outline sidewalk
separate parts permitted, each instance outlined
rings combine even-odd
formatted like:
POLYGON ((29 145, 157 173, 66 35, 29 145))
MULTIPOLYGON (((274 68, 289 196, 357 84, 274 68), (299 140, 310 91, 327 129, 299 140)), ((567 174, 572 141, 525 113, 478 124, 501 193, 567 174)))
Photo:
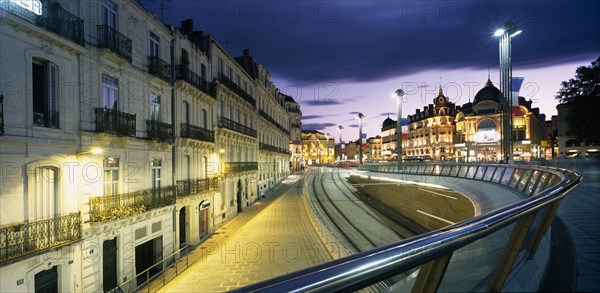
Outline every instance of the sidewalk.
POLYGON ((301 187, 302 175, 290 175, 277 189, 255 203, 222 227, 210 238, 190 252, 190 267, 184 272, 163 287, 159 292, 223 292, 312 266, 332 260, 319 239, 310 222, 303 206, 301 187))

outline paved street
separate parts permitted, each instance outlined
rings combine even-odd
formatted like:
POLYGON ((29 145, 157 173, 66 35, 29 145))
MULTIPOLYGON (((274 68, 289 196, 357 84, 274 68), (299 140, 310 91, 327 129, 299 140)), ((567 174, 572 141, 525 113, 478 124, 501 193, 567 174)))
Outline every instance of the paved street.
POLYGON ((312 227, 304 208, 300 191, 301 176, 293 175, 287 178, 278 190, 258 202, 218 230, 212 237, 195 249, 190 257, 199 259, 179 276, 162 288, 159 292, 223 292, 332 260, 312 227))

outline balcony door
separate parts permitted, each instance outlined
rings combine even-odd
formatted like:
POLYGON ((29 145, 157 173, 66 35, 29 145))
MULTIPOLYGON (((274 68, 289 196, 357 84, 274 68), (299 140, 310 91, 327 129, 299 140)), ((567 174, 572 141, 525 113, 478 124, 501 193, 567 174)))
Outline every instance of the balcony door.
POLYGON ((49 166, 35 167, 35 175, 29 178, 29 203, 28 201, 29 210, 28 221, 35 221, 54 218, 60 215, 58 195, 58 185, 59 177, 57 168, 49 166))
POLYGON ((100 25, 106 25, 110 27, 110 28, 117 29, 117 7, 112 1, 108 0, 101 0, 101 12, 100 25))
POLYGON ((118 102, 118 80, 106 75, 102 75, 102 103, 101 107, 114 110, 117 110, 118 102))

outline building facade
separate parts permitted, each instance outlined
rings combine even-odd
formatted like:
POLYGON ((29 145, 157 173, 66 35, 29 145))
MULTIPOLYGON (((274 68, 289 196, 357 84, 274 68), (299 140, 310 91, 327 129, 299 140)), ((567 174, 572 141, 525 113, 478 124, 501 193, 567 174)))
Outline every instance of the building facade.
POLYGON ((600 155, 600 147, 589 142, 579 140, 569 125, 567 120, 570 115, 574 115, 573 111, 568 103, 565 103, 557 105, 557 115, 552 117, 552 123, 555 124, 557 145, 557 157, 562 158, 572 157, 570 158, 596 156, 600 155))
POLYGON ((283 96, 285 103, 285 107, 288 113, 289 117, 290 135, 289 146, 289 150, 291 155, 290 160, 290 168, 293 170, 300 170, 303 156, 302 153, 302 132, 301 125, 302 113, 300 108, 300 104, 295 101, 293 97, 279 93, 283 96))
POLYGON ((210 36, 194 30, 192 20, 183 21, 180 28, 164 25, 135 1, 87 0, 53 2, 43 0, 40 7, 24 5, 18 1, 0 2, 0 51, 1 65, 0 160, 3 176, 0 200, 0 290, 4 292, 56 291, 65 292, 108 291, 120 285, 126 292, 162 271, 170 259, 176 258, 181 247, 195 246, 289 174, 289 116, 284 101, 260 65, 256 75, 240 60, 232 57, 210 36), (257 163, 262 155, 267 165, 257 163))
POLYGON ((325 136, 326 134, 313 130, 307 130, 302 132, 302 150, 303 160, 302 165, 304 166, 325 164, 329 164, 335 162, 335 153, 334 148, 335 142, 333 138, 325 136))

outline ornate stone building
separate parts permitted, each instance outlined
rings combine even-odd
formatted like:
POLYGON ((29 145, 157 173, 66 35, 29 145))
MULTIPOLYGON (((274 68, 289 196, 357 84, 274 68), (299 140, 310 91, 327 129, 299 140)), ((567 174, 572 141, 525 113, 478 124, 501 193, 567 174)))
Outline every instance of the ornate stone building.
POLYGON ((329 164, 335 161, 334 145, 336 143, 332 137, 327 138, 325 134, 315 130, 307 130, 302 132, 302 149, 303 161, 302 165, 305 166, 319 164, 329 164))
POLYGON ((289 150, 291 154, 290 161, 290 167, 294 170, 299 170, 301 165, 302 159, 302 134, 301 123, 302 113, 300 108, 300 104, 295 101, 292 96, 285 95, 280 93, 283 97, 285 102, 285 106, 289 116, 290 135, 289 146, 289 150))

